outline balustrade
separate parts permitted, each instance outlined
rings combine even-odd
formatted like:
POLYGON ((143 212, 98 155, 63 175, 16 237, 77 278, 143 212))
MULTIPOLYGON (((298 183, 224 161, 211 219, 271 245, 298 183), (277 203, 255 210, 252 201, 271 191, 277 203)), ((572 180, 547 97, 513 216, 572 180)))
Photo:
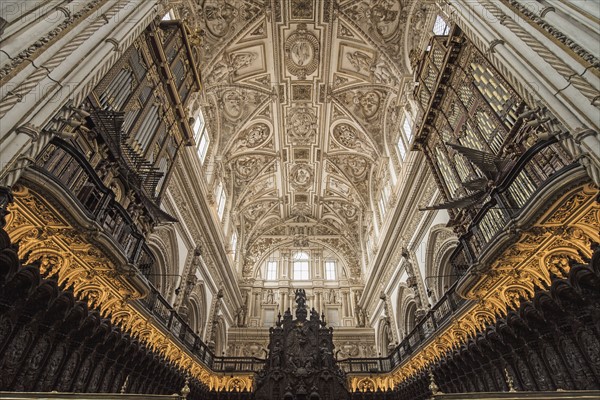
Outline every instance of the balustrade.
POLYGON ((377 358, 350 358, 337 361, 344 372, 351 373, 391 372, 404 361, 428 339, 433 336, 450 318, 467 300, 460 297, 455 293, 456 285, 455 283, 447 292, 416 325, 401 342, 387 357, 377 358))
POLYGON ((60 139, 54 139, 41 153, 33 167, 36 171, 40 172, 56 181, 81 205, 80 209, 86 213, 89 218, 97 222, 106 234, 112 238, 113 242, 123 253, 129 262, 139 267, 140 272, 147 274, 155 261, 146 244, 143 235, 139 232, 129 214, 116 200, 113 191, 106 187, 93 168, 78 150, 66 142, 60 139))

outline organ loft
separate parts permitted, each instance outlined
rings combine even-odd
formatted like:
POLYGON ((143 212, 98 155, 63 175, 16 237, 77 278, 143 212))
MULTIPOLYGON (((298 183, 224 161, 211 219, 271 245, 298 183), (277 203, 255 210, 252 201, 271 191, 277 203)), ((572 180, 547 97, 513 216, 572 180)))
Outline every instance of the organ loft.
POLYGON ((281 399, 292 400, 559 399, 600 398, 600 4, 583 0, 63 0, 7 1, 0 4, 0 397, 8 399, 281 399))

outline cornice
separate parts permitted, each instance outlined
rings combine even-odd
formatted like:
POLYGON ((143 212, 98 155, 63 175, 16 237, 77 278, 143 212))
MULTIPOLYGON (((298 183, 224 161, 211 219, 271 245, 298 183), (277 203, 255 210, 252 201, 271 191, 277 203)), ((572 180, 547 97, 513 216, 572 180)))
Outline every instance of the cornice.
POLYGON ((383 281, 384 274, 388 268, 392 268, 389 261, 392 257, 393 253, 403 246, 404 235, 410 228, 407 224, 411 215, 416 215, 418 219, 422 219, 423 216, 418 217, 416 208, 419 200, 423 198, 429 186, 421 183, 426 182, 433 185, 428 168, 415 168, 425 156, 421 153, 415 153, 412 159, 405 160, 412 166, 405 181, 401 183, 405 187, 416 187, 416 190, 410 191, 403 190, 388 226, 376 257, 372 261, 371 273, 365 287, 365 292, 359 303, 362 306, 367 308, 373 304, 379 294, 379 288, 378 284, 383 281))
POLYGON ((182 154, 175 167, 174 174, 169 186, 169 191, 173 196, 174 201, 183 218, 180 222, 187 227, 192 234, 192 239, 202 245, 203 257, 207 264, 213 263, 214 271, 217 275, 214 279, 220 281, 219 283, 227 293, 226 297, 232 299, 232 306, 236 308, 241 305, 241 296, 234 271, 226 251, 225 240, 222 232, 219 228, 221 224, 216 217, 211 205, 207 203, 208 189, 201 175, 202 169, 199 164, 199 160, 192 160, 196 152, 190 151, 182 154), (178 200, 184 201, 187 205, 182 208, 182 204, 177 204, 178 200))

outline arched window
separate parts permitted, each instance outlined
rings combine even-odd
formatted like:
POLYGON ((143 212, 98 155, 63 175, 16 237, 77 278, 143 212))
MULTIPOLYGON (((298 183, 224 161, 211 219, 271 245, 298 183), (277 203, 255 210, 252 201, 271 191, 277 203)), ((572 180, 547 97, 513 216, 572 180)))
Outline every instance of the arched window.
POLYGON ((308 253, 304 252, 295 252, 293 259, 293 280, 309 280, 309 257, 308 253))
POLYGON ((325 261, 325 279, 328 280, 332 281, 336 280, 336 275, 337 277, 336 270, 336 262, 335 260, 331 260, 329 261, 325 261))
POLYGON ((223 187, 223 184, 220 180, 219 183, 216 189, 215 193, 215 197, 217 201, 217 213, 220 220, 224 219, 223 218, 226 202, 226 195, 225 191, 223 187))
POLYGON ((199 156, 201 163, 204 163, 208 151, 209 143, 209 139, 206 127, 204 118, 202 112, 200 112, 195 120, 193 127, 194 135, 194 139, 196 143, 198 156, 199 156))
POLYGON ((411 302, 406 309, 406 314, 404 319, 405 335, 408 335, 414 328, 416 324, 416 310, 417 312, 416 304, 413 300, 411 302))
POLYGON ((433 28, 433 31, 434 35, 441 35, 443 36, 448 35, 450 28, 444 19, 439 15, 436 18, 433 28))
POLYGON ((274 281, 277 280, 278 276, 277 265, 277 261, 268 261, 266 265, 266 280, 270 281, 274 281))

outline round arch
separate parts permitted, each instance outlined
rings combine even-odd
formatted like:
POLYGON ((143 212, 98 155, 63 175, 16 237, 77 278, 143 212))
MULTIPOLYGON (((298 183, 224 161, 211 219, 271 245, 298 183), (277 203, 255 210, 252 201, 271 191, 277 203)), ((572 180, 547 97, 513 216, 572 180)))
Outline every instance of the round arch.
MULTIPOLYGON (((257 261, 254 266, 253 275, 254 279, 262 280, 264 278, 261 276, 262 270, 262 266, 264 266, 266 262, 272 254, 278 251, 285 250, 299 251, 306 252, 312 250, 310 245, 305 248, 299 248, 293 244, 293 240, 289 240, 270 247, 269 247, 257 261)), ((348 278, 352 277, 346 257, 338 251, 327 244, 317 240, 309 242, 311 244, 325 248, 337 257, 340 262, 341 269, 348 278)))
POLYGON ((215 344, 214 342, 215 355, 219 356, 223 355, 226 349, 227 341, 227 327, 225 321, 222 316, 219 315, 216 320, 213 327, 214 331, 215 344))
POLYGON ((434 302, 441 297, 455 281, 454 270, 449 262, 449 258, 452 252, 459 242, 452 231, 443 224, 439 224, 432 227, 427 242, 427 252, 425 269, 426 273, 425 281, 427 288, 431 290, 434 298, 434 302))
POLYGON ((390 346, 392 343, 393 338, 390 325, 388 320, 384 317, 379 320, 377 330, 377 339, 378 351, 382 357, 386 357, 388 354, 390 346))
POLYGON ((200 283, 198 283, 199 287, 194 290, 194 291, 188 300, 189 306, 189 324, 193 331, 197 333, 201 337, 203 337, 205 329, 206 323, 206 297, 204 291, 204 286, 200 283))
POLYGON ((174 230, 170 227, 166 227, 149 236, 148 245, 152 253, 155 257, 156 261, 152 266, 150 270, 149 280, 159 291, 165 297, 169 296, 169 292, 174 286, 176 282, 177 266, 179 265, 178 246, 174 230))
POLYGON ((398 297, 397 316, 396 320, 398 325, 401 340, 415 327, 416 311, 417 309, 415 300, 413 290, 404 283, 402 283, 399 288, 398 297))

